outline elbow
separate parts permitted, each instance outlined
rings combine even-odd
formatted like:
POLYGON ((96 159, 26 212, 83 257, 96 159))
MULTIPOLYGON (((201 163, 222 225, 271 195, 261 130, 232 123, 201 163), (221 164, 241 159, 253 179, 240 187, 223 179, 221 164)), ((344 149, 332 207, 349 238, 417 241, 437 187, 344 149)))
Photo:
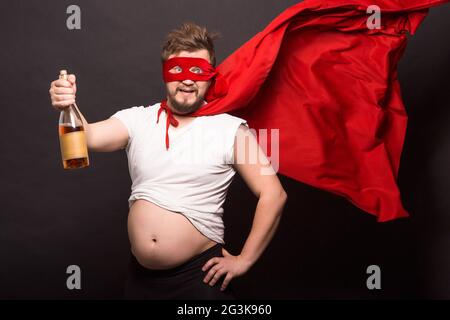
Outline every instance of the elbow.
POLYGON ((284 203, 287 201, 287 197, 288 197, 286 192, 282 186, 283 185, 278 185, 280 186, 273 187, 271 191, 272 197, 277 199, 281 202, 284 203))
POLYGON ((285 205, 287 201, 287 194, 284 189, 281 188, 281 189, 274 194, 274 197, 276 205, 277 211, 276 209, 277 215, 277 216, 281 216, 284 209, 285 205))
POLYGON ((285 190, 283 188, 280 195, 280 196, 283 201, 283 203, 286 203, 287 201, 288 196, 285 190))
POLYGON ((281 189, 279 193, 278 197, 283 206, 284 206, 287 201, 288 196, 287 195, 286 191, 283 189, 281 189))
POLYGON ((287 202, 287 198, 288 198, 287 194, 283 188, 278 188, 274 190, 270 190, 270 189, 264 191, 260 194, 260 198, 267 199, 268 201, 275 202, 279 203, 282 207, 287 202))

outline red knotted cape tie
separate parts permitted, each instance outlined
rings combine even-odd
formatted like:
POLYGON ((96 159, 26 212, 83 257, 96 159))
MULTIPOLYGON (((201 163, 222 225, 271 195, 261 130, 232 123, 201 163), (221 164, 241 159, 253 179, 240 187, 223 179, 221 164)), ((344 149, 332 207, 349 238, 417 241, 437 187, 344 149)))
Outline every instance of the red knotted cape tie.
POLYGON ((165 139, 166 143, 166 151, 169 147, 169 137, 168 132, 170 124, 171 124, 175 127, 177 127, 179 123, 178 122, 174 117, 172 112, 168 105, 167 104, 167 100, 163 100, 160 105, 157 116, 157 124, 159 121, 159 117, 163 109, 166 113, 166 135, 165 139))

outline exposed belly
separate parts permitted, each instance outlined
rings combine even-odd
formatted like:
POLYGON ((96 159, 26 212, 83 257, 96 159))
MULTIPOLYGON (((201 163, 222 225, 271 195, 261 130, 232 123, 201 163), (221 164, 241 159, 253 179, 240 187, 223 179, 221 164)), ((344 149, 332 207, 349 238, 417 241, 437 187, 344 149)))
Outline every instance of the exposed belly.
POLYGON ((149 269, 166 269, 175 267, 185 262, 194 256, 215 245, 216 243, 199 232, 184 215, 166 210, 146 200, 139 199, 135 201, 130 209, 128 217, 128 233, 132 252, 140 264, 149 269))

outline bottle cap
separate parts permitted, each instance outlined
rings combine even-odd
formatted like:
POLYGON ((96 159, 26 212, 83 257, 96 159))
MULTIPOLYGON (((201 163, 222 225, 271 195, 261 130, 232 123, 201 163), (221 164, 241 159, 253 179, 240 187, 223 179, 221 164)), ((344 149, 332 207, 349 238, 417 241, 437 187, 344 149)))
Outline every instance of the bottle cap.
POLYGON ((61 79, 67 79, 67 70, 60 70, 59 77, 61 79))

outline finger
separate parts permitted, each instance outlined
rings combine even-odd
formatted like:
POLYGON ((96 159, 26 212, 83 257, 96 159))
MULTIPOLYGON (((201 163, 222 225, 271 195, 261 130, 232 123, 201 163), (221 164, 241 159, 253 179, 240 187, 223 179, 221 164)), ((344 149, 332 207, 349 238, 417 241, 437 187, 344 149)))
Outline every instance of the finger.
POLYGON ((55 102, 60 102, 68 100, 75 100, 75 98, 76 98, 74 94, 65 94, 59 95, 53 95, 52 98, 55 102))
POLYGON ((222 253, 224 257, 226 256, 230 256, 231 254, 224 248, 222 248, 222 253))
POLYGON ((58 109, 56 110, 64 109, 66 107, 70 106, 70 105, 75 103, 75 100, 66 100, 68 101, 60 102, 55 102, 51 104, 56 108, 54 109, 58 109))
POLYGON ((74 93, 75 93, 77 89, 76 84, 76 76, 74 74, 70 74, 68 77, 68 81, 72 84, 72 89, 73 87, 74 93))
POLYGON ((219 262, 219 258, 217 257, 211 259, 202 267, 202 271, 207 271, 210 267, 214 265, 214 264, 219 262))
POLYGON ((64 87, 55 87, 50 90, 50 93, 59 94, 74 94, 74 90, 72 88, 64 87))
POLYGON ((212 279, 214 275, 220 267, 219 265, 215 265, 208 273, 205 277, 203 281, 206 283, 207 283, 212 279))
POLYGON ((68 80, 71 84, 75 84, 76 80, 76 76, 73 74, 69 74, 68 76, 68 80))
POLYGON ((210 286, 214 286, 219 279, 225 274, 225 271, 222 269, 219 270, 215 273, 213 277, 209 283, 210 286))
POLYGON ((233 276, 230 272, 228 272, 221 286, 221 289, 219 290, 223 291, 227 288, 231 280, 232 280, 233 276))
POLYGON ((66 87, 71 88, 72 86, 72 84, 67 80, 63 79, 59 79, 52 82, 52 84, 53 86, 58 87, 66 87))

